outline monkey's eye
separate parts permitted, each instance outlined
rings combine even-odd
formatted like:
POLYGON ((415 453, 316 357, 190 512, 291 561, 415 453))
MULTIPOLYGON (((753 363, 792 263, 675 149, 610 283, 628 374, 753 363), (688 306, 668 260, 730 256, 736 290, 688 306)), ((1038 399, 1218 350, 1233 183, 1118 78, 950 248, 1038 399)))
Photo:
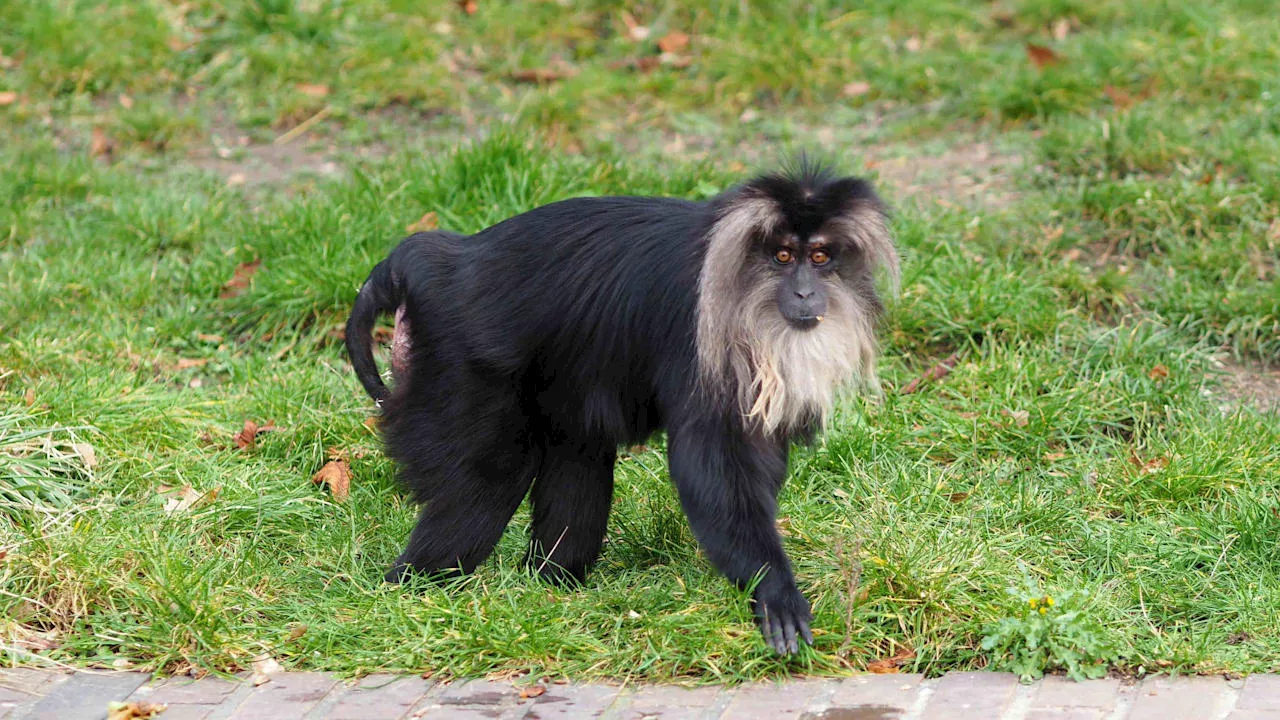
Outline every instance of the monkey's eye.
POLYGON ((810 260, 814 265, 821 266, 827 264, 830 260, 829 254, 824 250, 814 250, 810 255, 810 260))
POLYGON ((777 263, 785 265, 794 261, 794 253, 789 249, 784 247, 782 248, 778 248, 774 253, 773 258, 777 263))

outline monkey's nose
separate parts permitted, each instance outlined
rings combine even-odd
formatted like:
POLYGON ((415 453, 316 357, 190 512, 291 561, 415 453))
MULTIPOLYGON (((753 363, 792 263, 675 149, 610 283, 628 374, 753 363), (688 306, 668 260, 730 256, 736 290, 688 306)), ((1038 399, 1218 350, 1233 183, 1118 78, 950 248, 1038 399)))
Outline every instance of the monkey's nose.
POLYGON ((803 290, 798 289, 794 291, 797 298, 804 300, 809 298, 813 294, 813 290, 809 289, 803 290))

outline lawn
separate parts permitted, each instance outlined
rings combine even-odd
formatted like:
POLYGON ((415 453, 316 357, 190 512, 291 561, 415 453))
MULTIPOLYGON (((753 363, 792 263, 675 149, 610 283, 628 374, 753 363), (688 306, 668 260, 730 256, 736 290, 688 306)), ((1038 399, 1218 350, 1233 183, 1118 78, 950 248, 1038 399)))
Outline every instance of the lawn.
POLYGON ((972 668, 1060 669, 1077 651, 1086 666, 1130 673, 1280 671, 1280 81, 1280 18, 1267 0, 935 0, 783 3, 707 0, 686 3, 526 2, 48 0, 0 7, 0 663, 234 671, 267 654, 291 669, 703 682, 887 668, 930 673, 972 668), (884 397, 847 399, 825 437, 794 454, 779 521, 815 615, 815 647, 790 660, 768 654, 743 599, 700 556, 666 475, 662 436, 623 453, 605 555, 583 589, 549 588, 521 568, 527 509, 476 575, 448 586, 386 586, 381 579, 415 519, 371 428, 375 412, 347 365, 337 331, 366 272, 415 224, 471 231, 543 203, 583 194, 711 195, 797 149, 811 149, 876 180, 892 205, 905 276, 882 329, 884 397), (311 482, 333 457, 350 465, 348 498, 311 482), (1030 652, 1028 636, 1062 645, 1052 657, 1030 652), (951 373, 908 386, 954 353, 951 373))

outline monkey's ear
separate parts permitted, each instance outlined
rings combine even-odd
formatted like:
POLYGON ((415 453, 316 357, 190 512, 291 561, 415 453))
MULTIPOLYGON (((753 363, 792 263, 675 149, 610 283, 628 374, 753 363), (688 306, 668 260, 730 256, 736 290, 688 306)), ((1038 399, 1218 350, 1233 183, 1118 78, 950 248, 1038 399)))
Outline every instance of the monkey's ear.
POLYGON ((883 269, 890 281, 892 290, 896 295, 900 281, 900 266, 899 257, 890 231, 888 210, 869 182, 860 178, 847 177, 834 181, 827 189, 827 193, 833 193, 842 199, 841 209, 833 220, 836 230, 869 259, 874 269, 883 269))

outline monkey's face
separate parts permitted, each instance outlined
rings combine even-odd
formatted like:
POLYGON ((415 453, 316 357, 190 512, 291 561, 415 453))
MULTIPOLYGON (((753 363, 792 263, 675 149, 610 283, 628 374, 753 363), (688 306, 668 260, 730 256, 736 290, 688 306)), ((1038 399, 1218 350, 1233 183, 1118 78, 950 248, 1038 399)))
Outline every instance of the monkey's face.
POLYGON ((812 329, 823 321, 828 311, 831 284, 840 282, 837 272, 839 261, 839 249, 819 236, 801 238, 795 235, 788 235, 774 242, 766 243, 770 273, 776 286, 776 300, 780 314, 794 328, 804 330, 812 329))

